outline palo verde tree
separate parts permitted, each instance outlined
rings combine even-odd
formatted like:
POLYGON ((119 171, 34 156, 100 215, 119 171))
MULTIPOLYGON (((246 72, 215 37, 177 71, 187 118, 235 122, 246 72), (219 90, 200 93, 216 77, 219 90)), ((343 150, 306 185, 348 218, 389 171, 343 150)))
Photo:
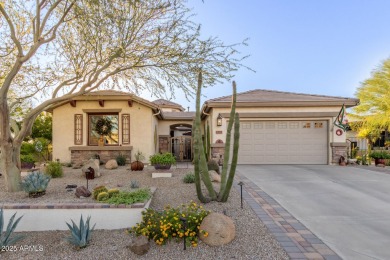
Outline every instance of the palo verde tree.
POLYGON ((20 191, 20 147, 24 138, 30 134, 35 119, 42 111, 49 110, 54 106, 66 103, 73 98, 98 89, 119 89, 137 92, 146 89, 158 96, 179 89, 190 97, 195 91, 190 86, 194 86, 195 80, 191 77, 200 66, 205 69, 205 82, 208 86, 232 77, 232 73, 240 67, 243 57, 236 51, 237 46, 245 43, 226 45, 218 39, 213 37, 205 39, 200 38, 200 26, 191 21, 192 14, 186 6, 186 0, 135 0, 131 1, 115 0, 1 0, 0 4, 0 56, 2 60, 0 68, 0 163, 8 191, 20 191), (11 131, 10 103, 8 96, 12 92, 18 94, 18 102, 35 99, 33 109, 24 115, 19 131, 11 131))
POLYGON ((390 59, 387 59, 382 63, 380 67, 372 72, 371 77, 363 82, 361 86, 357 89, 356 96, 360 101, 359 105, 353 108, 354 113, 353 117, 357 118, 358 122, 352 123, 351 126, 353 130, 357 131, 359 137, 367 139, 371 148, 374 141, 379 137, 381 132, 385 130, 390 130, 390 59))
POLYGON ((233 92, 230 116, 227 130, 224 154, 224 159, 221 176, 221 184, 219 193, 215 191, 208 172, 207 159, 208 159, 206 155, 201 134, 201 123, 200 100, 202 84, 202 73, 200 72, 198 76, 198 82, 196 98, 196 111, 195 120, 193 125, 194 149, 194 163, 195 183, 197 195, 200 201, 205 203, 214 200, 214 201, 227 202, 233 182, 238 158, 239 138, 239 114, 235 112, 236 102, 236 84, 233 80, 233 92), (231 133, 234 125, 233 148, 232 155, 230 158, 231 142, 231 133), (208 192, 208 197, 204 196, 201 187, 201 182, 202 180, 208 192))

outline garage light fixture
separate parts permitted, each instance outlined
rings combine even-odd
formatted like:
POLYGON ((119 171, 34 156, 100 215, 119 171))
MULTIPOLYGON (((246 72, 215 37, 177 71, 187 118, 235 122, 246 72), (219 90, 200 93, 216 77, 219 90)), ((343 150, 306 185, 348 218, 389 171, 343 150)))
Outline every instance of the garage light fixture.
POLYGON ((217 126, 222 126, 222 117, 220 113, 217 118, 217 126))

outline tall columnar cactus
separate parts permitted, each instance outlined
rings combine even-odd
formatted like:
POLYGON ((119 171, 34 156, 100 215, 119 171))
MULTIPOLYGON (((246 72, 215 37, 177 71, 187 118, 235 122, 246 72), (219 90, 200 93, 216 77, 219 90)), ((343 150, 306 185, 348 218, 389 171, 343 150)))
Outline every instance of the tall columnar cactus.
POLYGON ((227 131, 224 152, 224 158, 222 170, 221 181, 221 187, 220 192, 218 198, 219 201, 226 202, 228 198, 233 181, 235 173, 238 158, 239 138, 240 135, 239 130, 239 115, 235 112, 236 104, 236 84, 233 80, 233 91, 231 109, 228 127, 227 126, 227 131), (230 162, 231 137, 231 133, 233 126, 234 123, 234 129, 233 150, 232 161, 230 162), (228 170, 229 170, 229 174, 228 175, 228 170), (230 164, 230 170, 229 169, 230 164))
POLYGON ((198 198, 201 202, 207 202, 210 200, 217 200, 217 195, 213 187, 210 177, 208 173, 208 168, 204 149, 203 148, 203 143, 201 133, 200 104, 200 99, 202 84, 202 75, 200 71, 198 78, 198 85, 196 99, 196 111, 195 120, 193 126, 193 132, 194 140, 193 144, 194 148, 194 168, 196 189, 198 198), (202 179, 207 189, 209 194, 209 198, 205 197, 202 192, 201 187, 201 179, 202 179))
MULTIPOLYGON (((224 162, 222 170, 220 193, 217 194, 214 190, 209 176, 204 146, 202 141, 200 127, 200 97, 202 85, 202 74, 199 72, 198 81, 198 85, 196 103, 196 114, 193 126, 194 150, 194 162, 195 180, 198 199, 203 202, 207 202, 210 200, 217 200, 222 202, 226 202, 229 196, 235 173, 238 158, 239 138, 239 117, 238 113, 235 113, 236 101, 236 83, 233 81, 233 94, 231 112, 227 132, 225 146, 224 162), (233 154, 231 162, 229 161, 230 155, 231 132, 234 125, 233 154), (209 193, 209 198, 204 197, 201 188, 201 180, 203 181, 209 193), (230 165, 229 174, 228 171, 229 164, 230 165)), ((206 143, 211 137, 206 135, 206 143)), ((208 128, 206 132, 210 132, 208 128)))
POLYGON ((206 120, 206 123, 204 129, 204 142, 203 144, 205 156, 207 161, 209 160, 210 156, 210 146, 211 148, 210 139, 210 129, 209 125, 206 120))

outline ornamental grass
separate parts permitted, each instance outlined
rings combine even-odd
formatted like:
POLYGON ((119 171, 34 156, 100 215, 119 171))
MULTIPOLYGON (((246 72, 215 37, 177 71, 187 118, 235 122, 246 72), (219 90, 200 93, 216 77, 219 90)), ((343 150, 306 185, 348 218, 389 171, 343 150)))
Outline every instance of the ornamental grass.
POLYGON ((201 231, 205 236, 209 236, 207 232, 203 230, 200 230, 200 225, 202 221, 210 212, 203 209, 203 207, 192 202, 188 205, 182 205, 176 208, 171 208, 169 205, 165 207, 163 211, 158 211, 149 208, 142 212, 142 222, 133 227, 128 231, 137 235, 143 235, 154 241, 158 245, 164 245, 169 240, 173 239, 177 242, 182 241, 183 236, 187 244, 196 247, 198 243, 198 236, 201 231), (181 218, 186 220, 186 227, 181 219, 181 218))

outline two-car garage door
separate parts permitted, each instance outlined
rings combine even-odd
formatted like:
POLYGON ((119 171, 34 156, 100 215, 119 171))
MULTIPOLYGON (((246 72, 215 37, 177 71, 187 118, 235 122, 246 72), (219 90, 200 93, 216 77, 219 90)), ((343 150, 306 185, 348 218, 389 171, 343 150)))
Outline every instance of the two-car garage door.
POLYGON ((328 164, 328 159, 327 121, 307 121, 240 121, 240 144, 238 162, 240 164, 328 164))

